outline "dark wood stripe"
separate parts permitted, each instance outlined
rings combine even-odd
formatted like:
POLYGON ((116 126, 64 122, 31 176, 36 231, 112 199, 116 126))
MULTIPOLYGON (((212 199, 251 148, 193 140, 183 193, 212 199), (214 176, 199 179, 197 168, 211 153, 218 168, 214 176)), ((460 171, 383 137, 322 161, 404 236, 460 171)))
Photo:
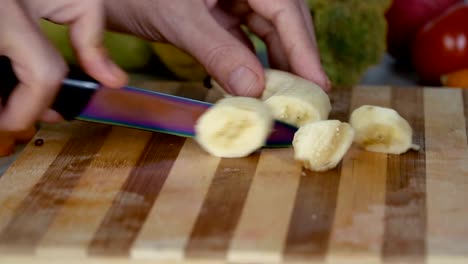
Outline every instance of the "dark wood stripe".
POLYGON ((306 170, 303 170, 292 216, 288 233, 285 250, 285 258, 291 260, 310 259, 319 260, 325 258, 328 250, 328 243, 331 231, 335 213, 341 170, 341 165, 336 168, 322 173, 317 173, 306 170))
POLYGON ((256 168, 260 154, 257 152, 247 157, 231 159, 222 159, 219 164, 216 173, 206 196, 200 213, 195 224, 186 248, 186 256, 190 258, 225 258, 229 244, 233 235, 241 214, 256 168))
POLYGON ((45 173, 31 191, 18 208, 15 215, 4 229, 0 235, 0 245, 9 249, 32 252, 47 230, 60 208, 66 201, 81 177, 83 173, 101 147, 111 129, 110 126, 100 125, 88 125, 83 125, 76 129, 74 133, 45 173))
MULTIPOLYGON (((296 260, 297 259, 324 259, 328 251, 328 244, 334 219, 338 193, 339 184, 341 176, 341 164, 335 169, 320 173, 303 170, 297 194, 289 229, 284 253, 286 259, 296 260)), ((340 88, 333 91, 331 98, 333 107, 329 119, 336 119, 347 122, 349 117, 350 102, 352 90, 345 88, 340 88)))
POLYGON ((425 134, 424 117, 423 90, 414 88, 394 88, 392 95, 392 107, 400 113, 411 125, 414 131, 414 142, 421 146, 421 151, 410 151, 401 155, 388 155, 388 170, 386 186, 386 201, 384 235, 384 241, 382 253, 385 261, 391 261, 397 259, 411 259, 413 263, 420 263, 425 261, 426 249, 426 223, 427 219, 426 204, 426 195, 424 138, 425 134))
POLYGON ((339 120, 343 122, 349 122, 350 108, 351 99, 352 93, 352 88, 335 88, 330 96, 330 99, 332 103, 332 110, 330 114, 329 119, 335 119, 339 120))
POLYGON ((142 153, 134 168, 129 175, 105 216, 94 236, 88 248, 89 255, 108 256, 124 256, 128 255, 131 247, 146 219, 185 141, 185 138, 166 134, 154 133, 142 153))
POLYGON ((466 129, 467 143, 468 141, 468 89, 463 89, 463 98, 464 106, 465 124, 466 129))

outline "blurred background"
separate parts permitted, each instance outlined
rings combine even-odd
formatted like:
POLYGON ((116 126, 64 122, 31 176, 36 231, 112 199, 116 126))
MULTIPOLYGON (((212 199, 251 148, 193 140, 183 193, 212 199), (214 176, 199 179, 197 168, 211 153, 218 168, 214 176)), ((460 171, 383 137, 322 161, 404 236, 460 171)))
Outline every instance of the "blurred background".
MULTIPOLYGON (((466 62, 466 41, 463 17, 468 17, 468 9, 461 0, 306 0, 313 16, 321 56, 325 69, 335 86, 349 86, 357 84, 380 85, 390 85, 463 86, 467 75, 464 70, 466 62)), ((105 42, 112 58, 134 78, 144 78, 189 81, 202 81, 207 75, 203 68, 191 57, 182 51, 168 44, 152 43, 130 36, 106 31, 105 42)), ((73 69, 73 74, 80 74, 67 37, 67 28, 44 21, 42 27, 49 38, 61 52, 73 69)), ((266 49, 261 40, 250 34, 259 57, 267 68, 266 49)))

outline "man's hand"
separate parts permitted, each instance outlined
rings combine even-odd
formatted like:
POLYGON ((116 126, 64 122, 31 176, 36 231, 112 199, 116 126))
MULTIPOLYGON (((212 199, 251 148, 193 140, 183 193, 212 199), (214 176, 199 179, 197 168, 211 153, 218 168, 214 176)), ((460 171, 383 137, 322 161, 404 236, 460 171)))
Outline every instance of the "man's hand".
POLYGON ((233 94, 248 96, 259 96, 264 88, 263 68, 252 50, 252 45, 240 26, 245 25, 253 32, 263 39, 267 45, 271 66, 278 69, 290 71, 305 78, 316 82, 326 90, 330 90, 330 83, 321 66, 311 18, 305 0, 170 0, 140 0, 136 1, 118 0, 105 0, 108 22, 110 28, 125 32, 129 32, 153 41, 167 41, 192 54, 223 87, 233 94))
POLYGON ((85 71, 105 85, 115 87, 123 85, 126 81, 126 75, 106 56, 102 42, 102 35, 104 27, 103 5, 101 1, 93 0, 4 0, 0 6, 0 54, 9 57, 12 62, 13 68, 20 82, 11 95, 4 109, 0 109, 0 130, 9 131, 19 131, 31 128, 36 120, 41 119, 48 121, 56 121, 61 118, 58 114, 48 109, 52 102, 67 71, 67 67, 63 59, 41 32, 39 26, 39 19, 47 19, 53 22, 70 25, 70 36, 71 42, 85 71))

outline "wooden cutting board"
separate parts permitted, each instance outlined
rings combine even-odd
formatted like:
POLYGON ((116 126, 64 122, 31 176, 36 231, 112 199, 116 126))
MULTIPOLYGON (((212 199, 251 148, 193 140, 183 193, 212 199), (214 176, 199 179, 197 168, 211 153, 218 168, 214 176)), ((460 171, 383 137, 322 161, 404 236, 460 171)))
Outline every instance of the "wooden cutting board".
MULTIPOLYGON (((468 149, 467 142, 468 92, 457 89, 374 87, 354 87, 350 89, 335 89, 332 95, 333 107, 331 118, 346 121, 351 110, 363 104, 371 104, 396 108, 414 127, 414 141, 422 147, 420 152, 413 151, 399 156, 366 152, 353 146, 336 169, 322 173, 314 173, 304 170, 293 159, 292 149, 264 149, 246 158, 234 159, 221 159, 207 155, 193 140, 174 136, 96 124, 77 122, 43 127, 35 137, 45 140, 42 146, 30 144, 0 179, 0 263, 153 263, 157 260, 173 263, 268 263, 272 262, 299 263, 373 263, 397 261, 415 263, 468 263, 468 149)), ((203 99, 207 91, 198 84, 173 83, 143 83, 143 87, 157 87, 167 92, 203 99)))

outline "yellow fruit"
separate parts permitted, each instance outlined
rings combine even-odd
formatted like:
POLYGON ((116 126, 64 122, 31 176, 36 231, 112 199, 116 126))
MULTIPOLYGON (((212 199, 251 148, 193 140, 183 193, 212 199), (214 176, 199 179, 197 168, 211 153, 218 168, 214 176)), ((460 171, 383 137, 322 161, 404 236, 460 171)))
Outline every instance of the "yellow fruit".
POLYGON ((164 65, 174 74, 178 77, 185 80, 192 81, 201 81, 207 76, 207 72, 201 64, 191 56, 185 52, 172 45, 164 43, 153 43, 152 47, 154 51, 164 65))

